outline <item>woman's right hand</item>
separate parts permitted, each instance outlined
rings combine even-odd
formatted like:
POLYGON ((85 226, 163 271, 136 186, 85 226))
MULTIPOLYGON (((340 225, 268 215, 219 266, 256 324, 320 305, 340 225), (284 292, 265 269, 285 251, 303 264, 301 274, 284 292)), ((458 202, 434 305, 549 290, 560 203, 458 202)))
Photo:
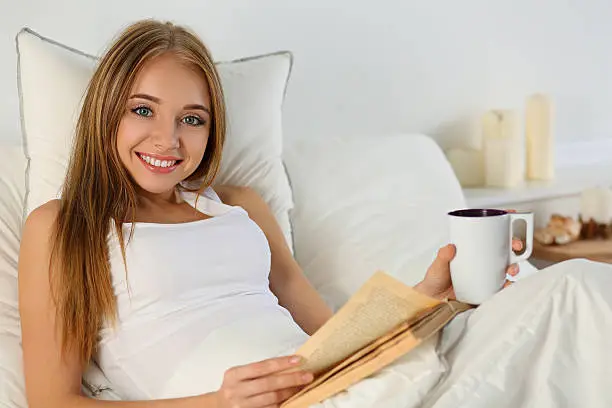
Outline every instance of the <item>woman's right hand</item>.
POLYGON ((300 370, 288 372, 283 371, 298 368, 301 362, 301 356, 288 356, 270 359, 228 369, 224 375, 222 386, 217 392, 218 406, 222 408, 243 408, 278 407, 283 402, 299 391, 299 389, 313 380, 313 374, 300 370))

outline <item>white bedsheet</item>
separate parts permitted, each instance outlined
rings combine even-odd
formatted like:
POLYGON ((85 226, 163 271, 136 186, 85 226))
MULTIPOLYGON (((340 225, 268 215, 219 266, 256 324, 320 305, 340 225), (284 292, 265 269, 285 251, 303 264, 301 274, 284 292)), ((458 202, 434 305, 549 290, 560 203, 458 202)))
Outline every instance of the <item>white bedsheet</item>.
POLYGON ((366 407, 405 408, 419 407, 430 408, 449 408, 592 407, 612 407, 612 266, 583 260, 575 260, 555 265, 516 283, 476 309, 456 318, 445 330, 439 344, 438 353, 448 370, 440 375, 437 386, 432 387, 418 375, 436 380, 435 371, 440 367, 432 354, 422 351, 415 356, 408 356, 380 373, 352 387, 347 391, 319 405, 322 408, 366 407))
POLYGON ((612 407, 612 288, 612 265, 580 260, 573 260, 551 266, 503 291, 474 311, 467 320, 458 320, 449 326, 445 332, 440 351, 451 368, 436 390, 429 395, 423 406, 427 408, 494 407, 498 408, 539 407, 612 407), (456 336, 461 331, 462 336, 457 342, 444 341, 456 336))

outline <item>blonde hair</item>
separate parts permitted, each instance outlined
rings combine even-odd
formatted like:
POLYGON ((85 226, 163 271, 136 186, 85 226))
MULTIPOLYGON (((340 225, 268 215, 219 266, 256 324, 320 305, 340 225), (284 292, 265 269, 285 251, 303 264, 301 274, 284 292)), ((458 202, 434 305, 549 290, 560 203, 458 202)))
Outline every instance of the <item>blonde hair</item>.
POLYGON ((224 99, 219 77, 211 54, 199 38, 186 28, 153 20, 144 20, 131 25, 120 34, 100 60, 87 88, 77 125, 71 158, 64 184, 51 255, 51 285, 62 336, 62 354, 72 349, 77 351, 81 363, 88 362, 96 351, 99 331, 105 322, 116 322, 116 300, 113 292, 108 255, 107 237, 113 225, 120 241, 123 258, 125 263, 125 245, 121 227, 125 220, 134 220, 137 199, 134 182, 119 158, 116 141, 118 128, 125 111, 125 106, 135 79, 145 64, 157 57, 169 53, 201 72, 208 85, 211 99, 211 127, 207 146, 203 159, 197 168, 185 181, 201 181, 198 187, 188 190, 201 192, 212 183, 219 169, 226 127, 224 99))

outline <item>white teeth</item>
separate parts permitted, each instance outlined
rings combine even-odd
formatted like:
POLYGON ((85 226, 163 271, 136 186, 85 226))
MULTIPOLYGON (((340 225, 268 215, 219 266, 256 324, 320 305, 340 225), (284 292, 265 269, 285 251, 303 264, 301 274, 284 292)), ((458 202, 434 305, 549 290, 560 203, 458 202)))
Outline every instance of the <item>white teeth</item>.
POLYGON ((176 160, 163 160, 155 159, 149 156, 146 156, 141 154, 140 157, 146 162, 151 165, 156 167, 160 167, 164 168, 173 166, 176 164, 176 160))

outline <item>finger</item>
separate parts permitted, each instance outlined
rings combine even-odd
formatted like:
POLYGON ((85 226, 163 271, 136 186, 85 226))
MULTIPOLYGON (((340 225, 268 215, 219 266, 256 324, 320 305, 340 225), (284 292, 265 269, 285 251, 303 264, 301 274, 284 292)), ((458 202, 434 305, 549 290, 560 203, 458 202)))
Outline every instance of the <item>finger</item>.
POLYGON ((523 242, 521 239, 513 238, 512 243, 512 249, 515 251, 521 251, 523 248, 523 242))
POLYGON ((517 264, 513 264, 509 266, 506 271, 510 276, 516 276, 519 272, 519 267, 517 264))
MULTIPOLYGON (((285 390, 307 384, 313 380, 313 374, 302 371, 285 374, 281 374, 266 376, 245 382, 236 394, 242 397, 247 397, 277 391, 285 390)), ((274 401, 268 402, 273 404, 274 401)))
POLYGON ((453 259, 456 253, 456 249, 454 245, 452 244, 448 244, 438 250, 437 256, 434 262, 448 263, 449 262, 453 259))
POLYGON ((503 287, 506 288, 513 284, 513 282, 511 281, 506 280, 506 282, 505 282, 503 287))
POLYGON ((292 388, 269 392, 262 394, 256 395, 248 398, 244 400, 244 404, 241 405, 241 407, 277 407, 281 403, 285 401, 298 392, 300 388, 298 387, 294 387, 292 388))
POLYGON ((299 366, 302 360, 301 356, 285 356, 283 357, 277 357, 246 365, 233 367, 227 371, 226 376, 233 381, 240 381, 267 376, 281 371, 299 366))

